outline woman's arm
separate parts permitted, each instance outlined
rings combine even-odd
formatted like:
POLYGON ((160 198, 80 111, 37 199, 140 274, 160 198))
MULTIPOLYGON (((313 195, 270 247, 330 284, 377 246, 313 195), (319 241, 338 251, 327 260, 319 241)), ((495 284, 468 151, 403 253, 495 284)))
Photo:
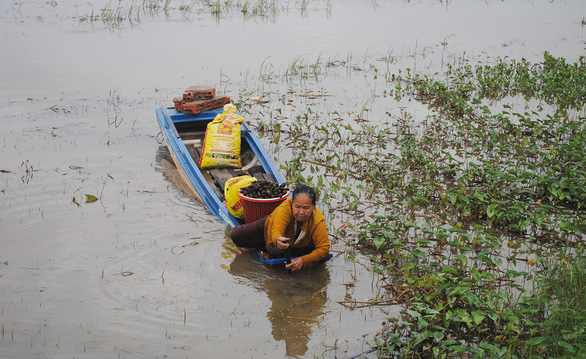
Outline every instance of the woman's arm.
POLYGON ((299 258, 303 259, 303 268, 310 267, 326 258, 328 256, 330 249, 330 243, 325 224, 325 220, 320 220, 314 227, 311 233, 311 235, 315 249, 310 253, 299 258))
POLYGON ((287 232, 288 227, 292 221, 292 214, 290 200, 287 200, 281 205, 275 209, 271 215, 269 220, 269 224, 267 232, 267 238, 265 238, 266 243, 267 247, 272 243, 273 245, 277 246, 277 239, 284 237, 288 239, 287 232))

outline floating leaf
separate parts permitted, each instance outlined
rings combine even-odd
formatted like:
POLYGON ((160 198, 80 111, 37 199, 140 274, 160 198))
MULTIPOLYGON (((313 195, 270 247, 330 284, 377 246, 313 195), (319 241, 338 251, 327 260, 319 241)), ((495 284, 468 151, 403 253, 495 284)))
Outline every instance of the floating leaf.
POLYGON ((531 346, 535 346, 540 344, 547 338, 543 337, 532 337, 529 342, 531 346))
POLYGON ((420 250, 419 249, 415 249, 412 251, 412 255, 419 258, 424 259, 426 258, 426 254, 420 250))
POLYGON ((385 243, 385 239, 386 238, 377 236, 373 240, 373 242, 376 248, 379 249, 385 243))
POLYGON ((379 267, 375 265, 373 268, 373 272, 377 273, 378 274, 384 275, 384 274, 383 270, 379 268, 379 267))
POLYGON ((473 313, 473 319, 474 321, 477 325, 480 324, 485 317, 485 315, 480 311, 476 311, 474 312, 473 313))
POLYGON ((441 341, 444 337, 444 333, 440 332, 434 332, 433 336, 436 341, 437 342, 441 341))
POLYGON ((89 194, 85 194, 86 198, 86 203, 93 203, 99 200, 96 196, 89 194))
POLYGON ((453 266, 445 265, 447 266, 443 266, 442 268, 445 273, 450 274, 457 275, 458 273, 458 271, 453 266))
POLYGON ((411 316, 415 318, 417 318, 421 317, 421 314, 419 312, 412 310, 406 310, 407 313, 411 316))
POLYGON ((415 267, 417 264, 417 262, 407 262, 409 263, 405 263, 405 264, 401 269, 401 270, 406 271, 410 270, 410 269, 415 267))
POLYGON ((575 348, 570 344, 566 342, 562 341, 558 341, 557 345, 558 344, 561 347, 566 349, 570 352, 573 353, 575 352, 575 348))

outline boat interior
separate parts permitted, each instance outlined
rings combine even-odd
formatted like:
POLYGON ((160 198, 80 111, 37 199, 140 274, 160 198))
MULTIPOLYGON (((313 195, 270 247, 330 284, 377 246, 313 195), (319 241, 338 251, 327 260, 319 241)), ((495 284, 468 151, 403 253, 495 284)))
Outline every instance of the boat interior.
MULTIPOLYGON (((241 143, 241 152, 242 168, 238 169, 230 168, 213 168, 201 170, 202 174, 210 186, 222 201, 224 201, 224 188, 227 181, 232 178, 244 175, 249 175, 258 179, 276 182, 275 178, 270 174, 266 173, 263 167, 259 162, 252 150, 247 140, 243 137, 241 143)), ((195 163, 199 166, 200 160, 202 154, 205 135, 206 126, 189 126, 176 124, 177 130, 195 163)))

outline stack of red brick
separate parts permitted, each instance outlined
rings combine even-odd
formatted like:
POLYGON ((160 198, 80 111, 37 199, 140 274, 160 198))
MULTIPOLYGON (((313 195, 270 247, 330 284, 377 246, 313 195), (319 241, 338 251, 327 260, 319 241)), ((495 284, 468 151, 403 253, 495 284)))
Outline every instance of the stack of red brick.
POLYGON ((206 111, 221 108, 230 102, 230 96, 216 96, 216 92, 215 88, 204 86, 191 86, 185 90, 182 97, 173 98, 175 108, 178 112, 196 114, 206 111))

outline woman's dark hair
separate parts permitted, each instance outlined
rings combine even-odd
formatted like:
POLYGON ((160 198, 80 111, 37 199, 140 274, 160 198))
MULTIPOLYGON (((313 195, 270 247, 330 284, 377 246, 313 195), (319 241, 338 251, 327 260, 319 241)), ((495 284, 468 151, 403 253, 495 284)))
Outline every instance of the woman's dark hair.
POLYGON ((293 191, 292 198, 294 201, 296 197, 301 194, 309 196, 313 205, 315 206, 316 204, 316 194, 315 190, 311 187, 306 185, 299 185, 298 187, 297 185, 293 191))

